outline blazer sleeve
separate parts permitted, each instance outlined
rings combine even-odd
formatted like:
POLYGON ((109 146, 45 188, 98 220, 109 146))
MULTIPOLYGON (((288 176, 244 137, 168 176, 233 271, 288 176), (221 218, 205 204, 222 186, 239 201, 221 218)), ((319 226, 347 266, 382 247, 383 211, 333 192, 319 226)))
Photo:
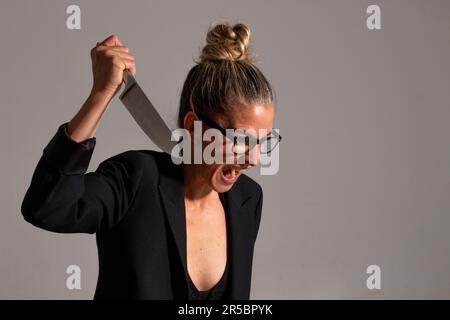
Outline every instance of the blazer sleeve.
POLYGON ((132 203, 142 176, 142 166, 136 152, 126 151, 101 162, 95 172, 86 173, 96 142, 95 136, 82 142, 76 142, 67 135, 67 122, 59 126, 56 133, 45 148, 41 157, 35 169, 21 206, 21 211, 25 220, 35 226, 50 231, 64 233, 93 233, 111 228, 120 222, 132 203))

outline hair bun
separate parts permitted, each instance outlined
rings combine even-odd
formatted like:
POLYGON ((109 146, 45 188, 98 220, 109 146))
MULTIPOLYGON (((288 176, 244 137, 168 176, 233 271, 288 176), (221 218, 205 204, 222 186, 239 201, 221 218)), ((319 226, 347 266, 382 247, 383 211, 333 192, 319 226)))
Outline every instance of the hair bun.
POLYGON ((200 63, 212 61, 230 60, 231 61, 240 61, 250 63, 252 62, 248 54, 248 50, 250 37, 250 29, 246 25, 239 23, 232 26, 227 22, 222 22, 210 26, 206 38, 206 44, 203 48, 200 57, 200 63))

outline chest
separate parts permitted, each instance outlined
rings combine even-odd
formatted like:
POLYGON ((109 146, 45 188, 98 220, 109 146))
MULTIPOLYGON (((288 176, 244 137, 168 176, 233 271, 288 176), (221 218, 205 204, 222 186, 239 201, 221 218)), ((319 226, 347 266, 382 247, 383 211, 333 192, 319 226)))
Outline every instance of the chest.
POLYGON ((201 212, 186 205, 186 223, 187 267, 190 278, 198 290, 202 291, 211 289, 216 284, 220 281, 225 269, 227 261, 227 227, 225 211, 221 203, 219 203, 208 208, 201 212))

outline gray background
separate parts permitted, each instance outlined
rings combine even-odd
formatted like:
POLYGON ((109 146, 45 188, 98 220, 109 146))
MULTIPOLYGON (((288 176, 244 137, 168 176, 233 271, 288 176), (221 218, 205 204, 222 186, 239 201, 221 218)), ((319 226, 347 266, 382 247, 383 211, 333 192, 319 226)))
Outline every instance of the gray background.
MULTIPOLYGON (((0 5, 1 75, 0 80, 1 112, 0 122, 1 160, 0 202, 0 298, 53 299, 91 299, 95 288, 98 268, 95 237, 89 234, 63 235, 37 229, 24 221, 20 212, 20 205, 42 151, 60 124, 71 119, 88 95, 92 82, 89 51, 95 44, 115 32, 137 57, 137 78, 170 126, 174 129, 181 85, 204 43, 208 24, 223 17, 248 24, 252 28, 252 51, 258 55, 258 65, 275 87, 278 99, 276 126, 283 136, 280 171, 277 176, 260 176, 255 169, 249 174, 262 184, 265 195, 263 215, 255 250, 251 299, 345 299, 450 298, 450 125, 450 62, 450 1, 423 0, 371 1, 297 1, 16 1, 1 0, 0 5), (366 9, 369 4, 381 5, 383 30, 371 31, 366 28, 366 9), (66 290, 66 267, 73 263, 82 268, 82 290, 66 290), (81 5, 82 30, 66 29, 66 7, 70 4, 81 5), (366 286, 366 267, 372 264, 381 266, 381 290, 369 291, 366 286)), ((154 148, 116 97, 105 114, 97 134, 97 146, 88 171, 95 170, 101 160, 128 149, 154 148)))

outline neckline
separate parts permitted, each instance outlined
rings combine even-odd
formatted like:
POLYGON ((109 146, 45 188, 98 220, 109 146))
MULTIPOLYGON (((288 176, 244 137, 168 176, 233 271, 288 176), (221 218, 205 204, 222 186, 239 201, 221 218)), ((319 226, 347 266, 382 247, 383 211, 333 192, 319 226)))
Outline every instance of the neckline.
POLYGON ((188 279, 193 290, 199 293, 208 293, 212 291, 218 287, 224 280, 228 272, 228 259, 227 257, 227 262, 223 273, 219 281, 212 287, 208 290, 199 290, 193 282, 188 272, 188 279))

